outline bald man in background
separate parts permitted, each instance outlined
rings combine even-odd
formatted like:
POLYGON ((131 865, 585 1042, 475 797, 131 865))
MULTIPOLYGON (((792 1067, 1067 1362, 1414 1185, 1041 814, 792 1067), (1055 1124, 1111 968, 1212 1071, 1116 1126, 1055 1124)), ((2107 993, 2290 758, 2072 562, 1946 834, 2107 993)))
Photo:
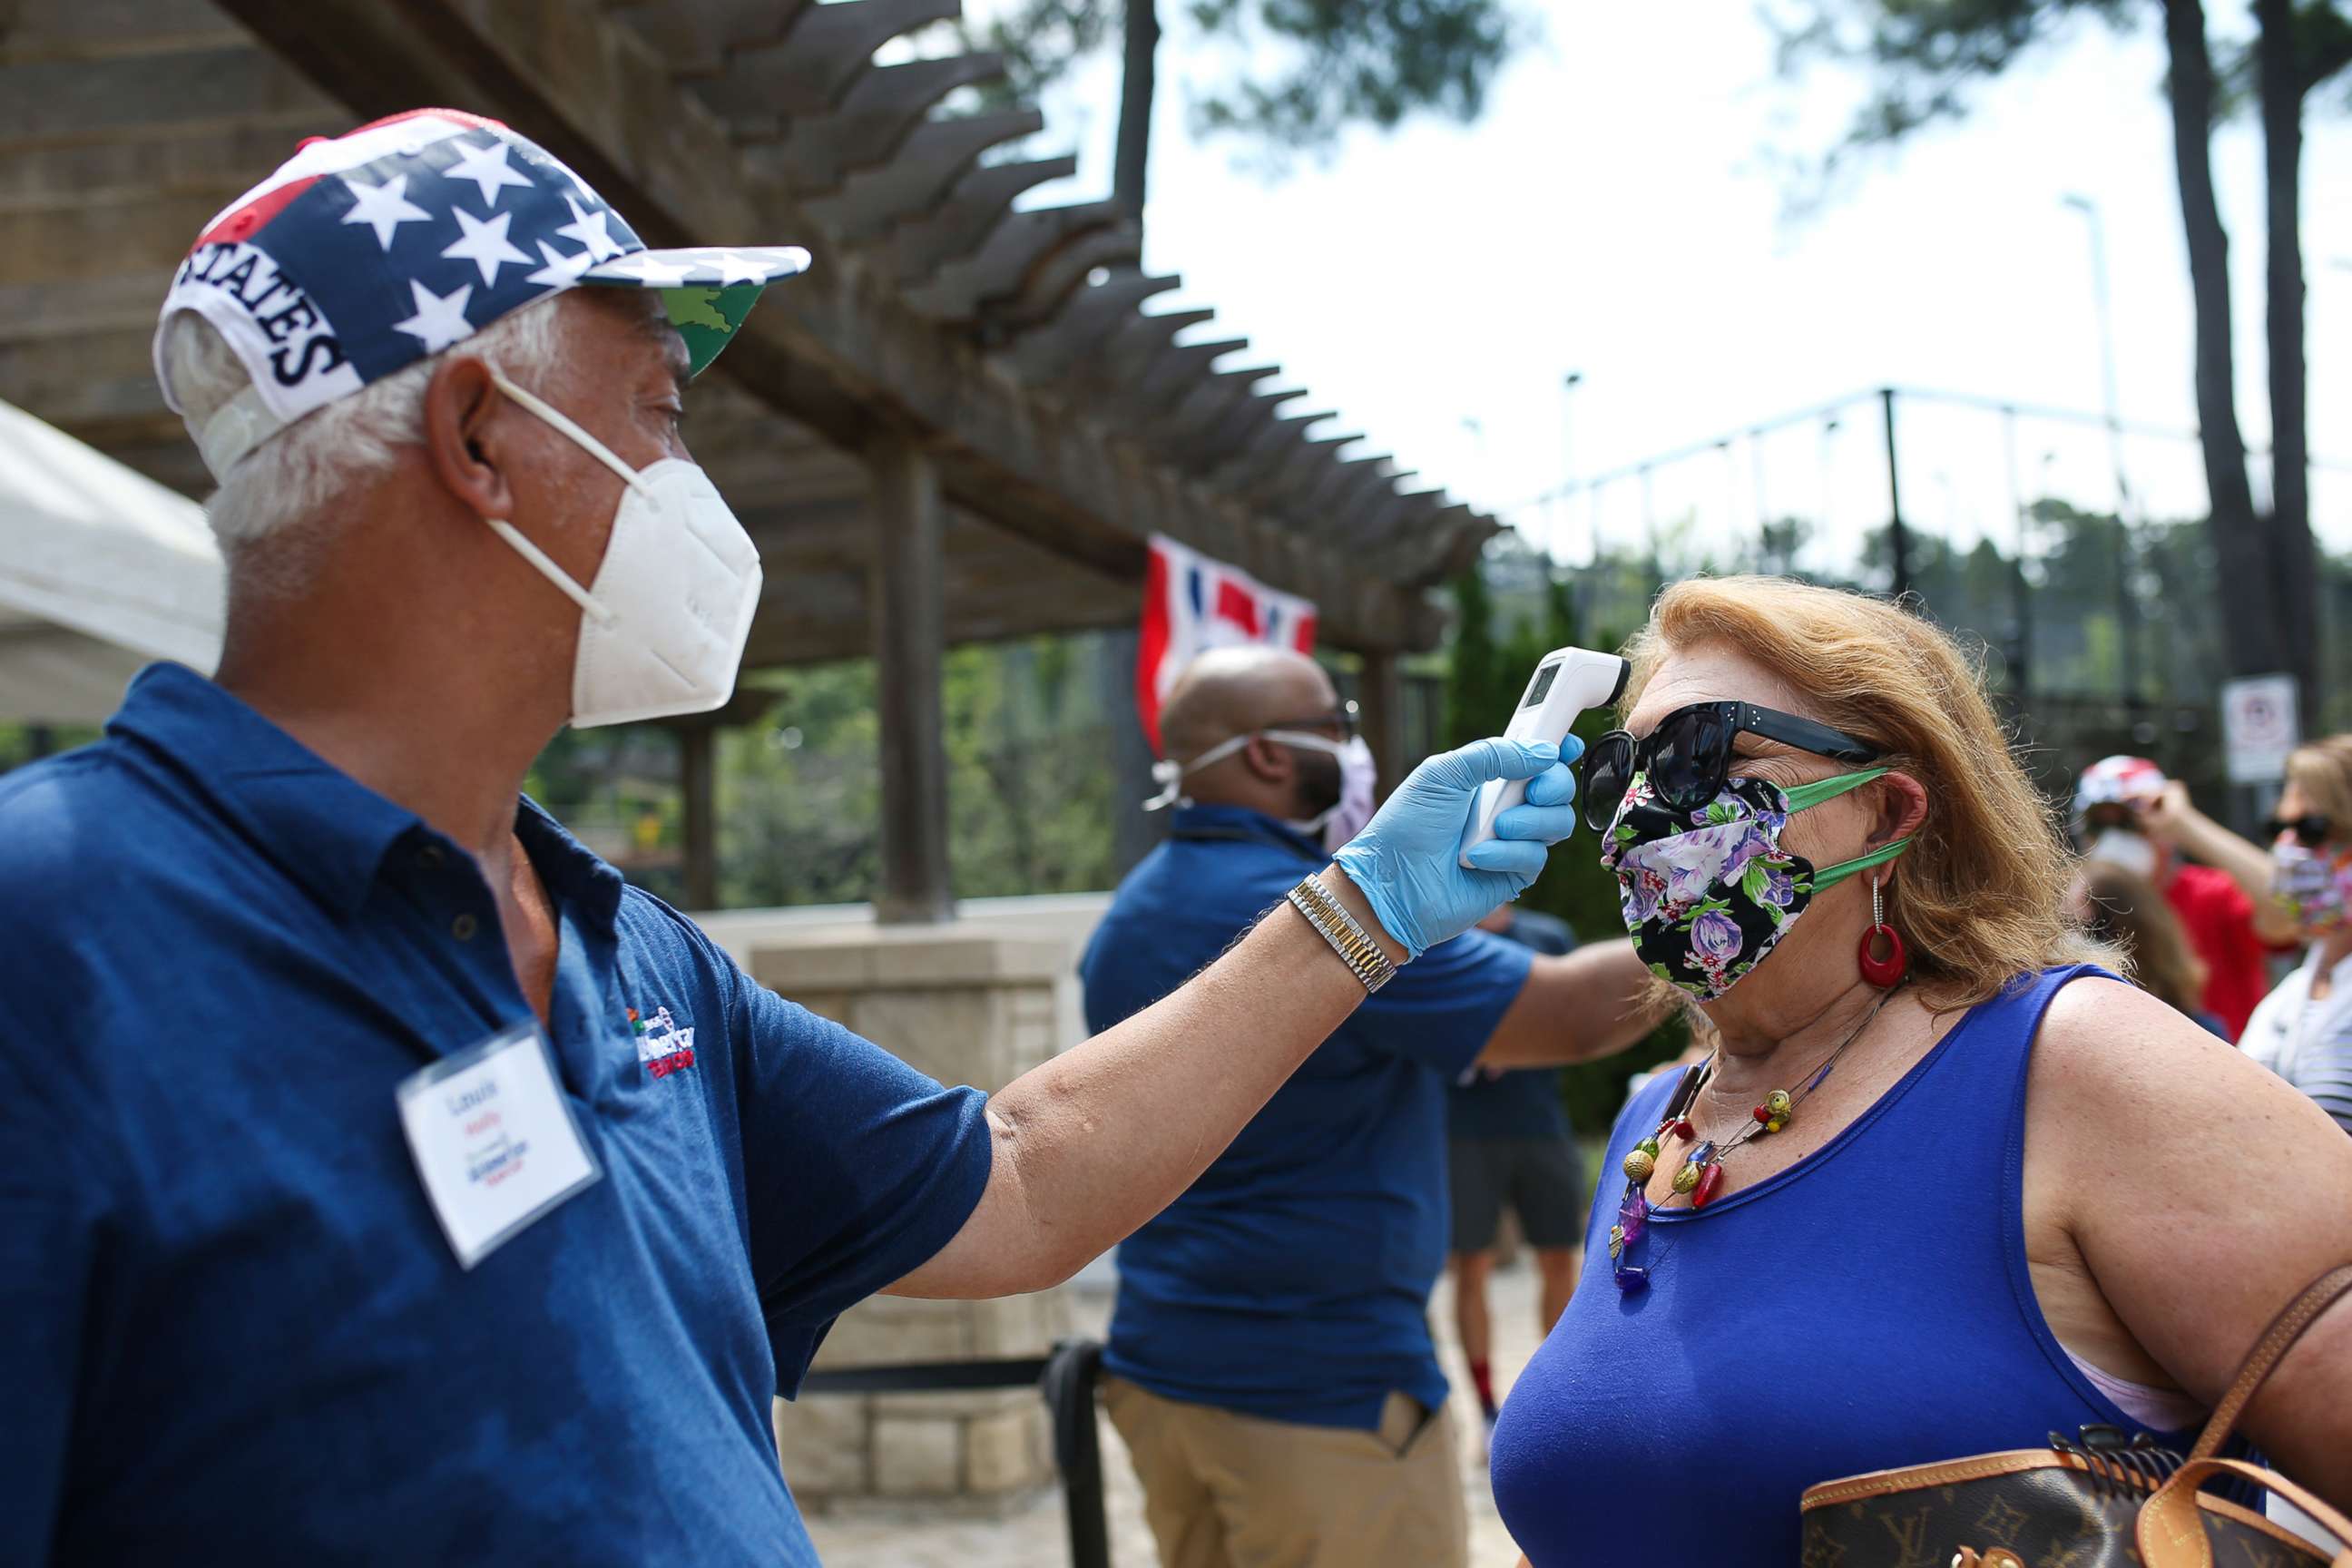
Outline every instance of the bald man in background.
MULTIPOLYGON (((1164 1568, 1453 1568, 1466 1562, 1467 1522, 1444 1379, 1427 1324, 1426 1300, 1447 1256, 1445 1087, 1475 1062, 1503 1068, 1562 1064, 1622 1050, 1646 1031, 1644 973, 1625 941, 1597 944, 1554 958, 1475 931, 1429 950, 1341 1025, 1186 1193, 1118 1248, 1119 1292, 1106 1357, 1106 1405, 1134 1457, 1164 1568)), ((1124 879, 1081 964, 1089 1030, 1109 1028, 1182 984, 1352 834, 1370 813, 1370 759, 1322 668, 1289 651, 1255 646, 1212 651, 1187 668, 1161 710, 1172 833, 1124 879)))

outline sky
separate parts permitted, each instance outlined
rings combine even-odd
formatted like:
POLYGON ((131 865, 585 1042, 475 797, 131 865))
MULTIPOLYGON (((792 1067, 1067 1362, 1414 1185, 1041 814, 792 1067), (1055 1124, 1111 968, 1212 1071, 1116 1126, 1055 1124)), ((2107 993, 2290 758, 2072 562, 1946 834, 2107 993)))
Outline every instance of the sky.
MULTIPOLYGON (((1213 305, 1219 316, 1185 340, 1246 335, 1252 348, 1223 363, 1274 363, 1325 408, 1376 451, 1511 522, 1569 564, 1586 560, 1593 540, 1630 547, 1656 525, 1685 550, 1723 549, 1764 514, 1806 516, 1821 529, 1806 563, 1836 564, 1886 515, 1884 435, 1874 395, 1843 410, 1834 430, 1811 418, 1753 442, 1753 426, 1888 384, 2097 414, 2103 395, 2089 226, 2068 195, 2096 204, 2109 258, 2119 416, 2131 424, 2193 433, 2190 304, 2157 36, 2081 24, 2020 71, 1976 89, 1971 116, 1867 160, 1824 205, 1795 213, 1789 163, 1832 146, 1864 88, 1845 68, 1818 64, 1794 80, 1777 75, 1772 33, 1748 0, 1614 5, 1522 2, 1541 35, 1507 65, 1475 125, 1417 119, 1392 133, 1351 131, 1333 153, 1268 177, 1234 138, 1195 139, 1186 109, 1235 62, 1190 32, 1180 0, 1166 0, 1146 235, 1146 266, 1184 279, 1153 311, 1213 305), (1729 447, 1653 469, 1650 481, 1581 482, 1726 436, 1729 447)), ((2000 416, 1906 400, 1897 405, 1906 521, 1960 543, 2014 537, 2011 465, 2000 416)), ((2352 125, 2322 110, 2309 119, 2304 178, 2313 450, 2352 465, 2352 387, 2327 346, 2352 327, 2352 208, 2326 199, 2352 170, 2352 125)), ((2223 216, 2231 235, 2241 418, 2251 443, 2264 442, 2261 145, 2252 121, 2221 129, 2213 148, 2223 216)), ((1108 193, 1118 84, 1115 59, 1085 65, 1043 100, 1049 127, 1034 150, 1076 152, 1078 174, 1032 194, 1024 205, 1090 199, 1108 193)), ((2021 418, 2014 438, 2018 490, 2109 510, 2117 492, 2103 430, 2021 418)), ((2202 515, 2205 488, 2192 443, 2138 437, 2125 442, 2125 474, 2147 517, 2202 515)), ((2315 523, 2332 546, 2352 550, 2352 470, 2314 473, 2315 523)), ((2217 37, 2248 31, 2242 5, 2210 4, 2217 37)), ((966 0, 968 16, 984 17, 1006 0, 966 0)))

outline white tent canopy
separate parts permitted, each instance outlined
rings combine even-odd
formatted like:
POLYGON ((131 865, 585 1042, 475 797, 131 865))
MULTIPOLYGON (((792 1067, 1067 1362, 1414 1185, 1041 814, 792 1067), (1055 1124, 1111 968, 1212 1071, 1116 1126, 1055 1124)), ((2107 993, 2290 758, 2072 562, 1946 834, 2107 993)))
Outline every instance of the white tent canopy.
POLYGON ((5 403, 0 401, 0 721, 96 723, 112 712, 131 673, 153 658, 175 659, 209 673, 216 661, 222 632, 224 585, 221 560, 200 507, 5 403))

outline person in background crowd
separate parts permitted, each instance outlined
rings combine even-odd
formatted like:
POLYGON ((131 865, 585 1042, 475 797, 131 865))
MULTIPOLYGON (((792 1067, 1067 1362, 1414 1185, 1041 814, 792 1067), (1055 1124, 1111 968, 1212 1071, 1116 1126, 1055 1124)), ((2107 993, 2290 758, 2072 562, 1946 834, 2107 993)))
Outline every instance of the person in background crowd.
MULTIPOLYGON (((1118 1247, 1118 1294, 1105 1355, 1105 1405, 1134 1459, 1163 1568, 1460 1568, 1468 1549, 1457 1446, 1426 1312, 1446 1252, 1445 1087, 1472 1063, 1530 1067, 1607 1055, 1642 1037, 1651 1016, 1643 968, 1622 940, 1553 957, 1475 931, 1428 951, 1353 1014, 1177 1201, 1118 1247)), ((1256 646, 1205 653, 1183 671, 1161 711, 1163 802, 1176 804, 1170 837, 1123 879, 1080 964, 1088 1028, 1113 1030, 1210 963, 1297 879, 1355 834, 1372 796, 1371 759, 1321 667, 1295 652, 1256 646)))
MULTIPOLYGON (((1634 645, 1622 724, 1586 753, 1580 806, 1620 883, 1626 929, 1713 1028, 1711 1062, 1649 1083, 1612 1133, 1580 1289, 1503 1406, 1491 1466, 1500 1515, 1535 1568, 1613 1563, 1795 1563, 1807 1556, 1796 1502, 1807 1486, 1868 1471, 2042 1445, 2094 1424, 2149 1432, 2180 1448, 2275 1312, 2322 1271, 2352 1258, 2352 1146, 2313 1104, 2166 1005, 2095 967, 2101 952, 2063 918, 2074 864, 1964 653, 1932 622, 1870 596, 1780 580, 1728 577, 1667 587, 1634 645)), ((2352 1500, 2352 1305, 2322 1316, 2245 1414, 2242 1430, 2284 1470, 2334 1501, 2352 1500)))
POLYGON ((2171 907, 2146 879, 2113 861, 2088 861, 2070 900, 2074 918, 2095 939, 2114 948, 2129 961, 2134 980, 2142 989, 2223 1037, 2229 1037, 2225 1025, 2203 1008, 2205 970, 2191 950, 2171 907))
POLYGON ((1063 1279, 1179 1194, 1383 976, 1524 889, 1575 820, 1557 751, 1490 741, 1423 763, 1337 859, 1315 853, 1239 915, 1213 894, 1224 935, 1136 1016, 985 1095, 940 1083, 751 981, 696 925, 624 879, 520 793, 531 761, 560 727, 710 710, 727 701, 760 589, 757 552, 680 436, 686 386, 771 282, 806 264, 801 250, 651 251, 576 174, 496 121, 430 110, 318 139, 206 228, 165 301, 155 364, 221 488, 207 510, 227 565, 226 634, 216 680, 173 664, 143 670, 100 742, 0 780, 0 1563, 538 1563, 809 1568, 816 1559, 778 1461, 771 1416, 839 1313, 872 1292, 969 1299, 1038 1289, 1063 1279), (1460 865, 1460 833, 1482 779, 1526 777, 1528 798, 1460 865))
POLYGON ((2286 761, 2286 782, 2265 833, 2272 846, 2267 853, 2209 820, 2198 818, 2186 830, 2218 863, 2234 865, 2252 879, 2259 858, 2269 868, 2273 896, 2265 900, 2276 919, 2310 944, 2304 960, 2257 1007, 2240 1042, 2248 1055, 2312 1098, 2348 1131, 2352 1131, 2352 735, 2336 735, 2299 747, 2286 761))
POLYGON ((2185 1011, 2219 1019, 2224 1038, 2236 1039, 2270 984, 2265 947, 2291 941, 2294 934, 2265 910, 2266 879, 2248 888, 2226 866, 2191 863, 2179 851, 2211 859, 2172 830, 2188 801, 2188 790, 2146 758, 2119 755, 2104 759, 2084 771, 2074 799, 2074 824, 2086 860, 2114 863, 2155 885, 2170 906, 2206 974, 2200 1006, 2185 1011))
MULTIPOLYGON (((1482 1415, 1484 1437, 1490 1438, 1497 1409, 1491 1367, 1491 1321, 1487 1293, 1501 1215, 1507 1205, 1534 1257, 1539 1279, 1539 1333, 1549 1334, 1574 1289, 1591 1187, 1560 1098, 1559 1074, 1546 1069, 1500 1070, 1475 1065, 1454 1085, 1447 1100, 1453 1279, 1457 1331, 1482 1415)), ((1540 912, 1507 906, 1478 924, 1480 929, 1544 954, 1566 954, 1577 945, 1567 923, 1540 912)))

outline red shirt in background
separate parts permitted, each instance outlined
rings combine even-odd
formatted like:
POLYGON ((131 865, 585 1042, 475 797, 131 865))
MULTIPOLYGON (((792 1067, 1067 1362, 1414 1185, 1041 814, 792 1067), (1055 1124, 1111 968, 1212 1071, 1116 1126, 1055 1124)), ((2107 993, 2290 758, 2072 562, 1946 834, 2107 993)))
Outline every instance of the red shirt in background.
POLYGON ((2214 868, 2181 863, 2163 887, 2164 895, 2182 924, 2189 942, 2209 971, 2202 1005, 2221 1022, 2231 1041, 2241 1036, 2252 1011, 2270 988, 2265 946, 2254 931, 2252 902, 2228 874, 2214 868))

